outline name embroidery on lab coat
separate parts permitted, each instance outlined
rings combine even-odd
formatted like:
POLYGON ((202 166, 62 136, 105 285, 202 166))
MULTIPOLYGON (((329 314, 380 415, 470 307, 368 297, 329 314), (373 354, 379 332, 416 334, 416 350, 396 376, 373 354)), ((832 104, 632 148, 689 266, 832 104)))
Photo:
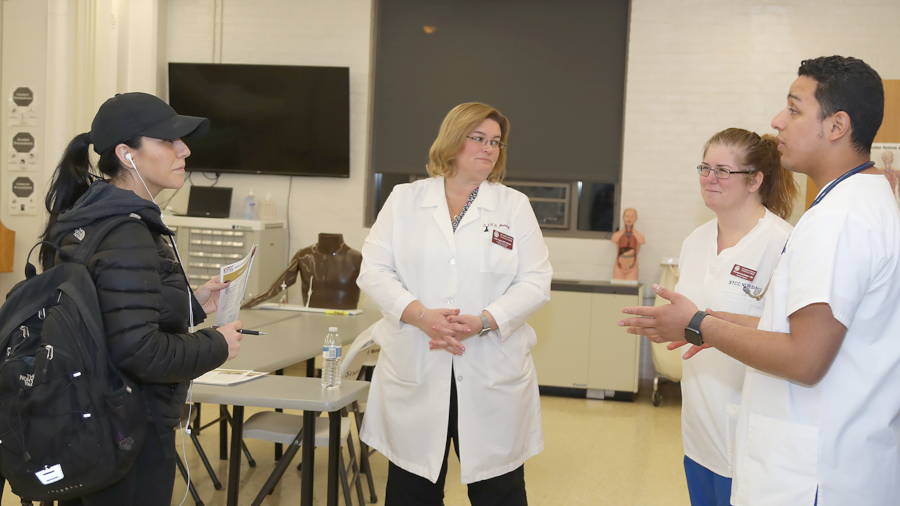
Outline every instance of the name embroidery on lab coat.
POLYGON ((757 271, 735 264, 731 272, 731 275, 747 281, 753 281, 757 275, 757 271))
POLYGON ((485 225, 484 223, 484 232, 489 232, 488 227, 500 228, 504 228, 508 229, 510 228, 508 224, 507 224, 486 223, 485 225))

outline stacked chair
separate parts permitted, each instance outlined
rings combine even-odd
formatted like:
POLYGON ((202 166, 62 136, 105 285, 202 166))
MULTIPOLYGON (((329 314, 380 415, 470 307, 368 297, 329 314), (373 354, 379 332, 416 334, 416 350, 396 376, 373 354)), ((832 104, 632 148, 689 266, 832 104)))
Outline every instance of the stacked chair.
MULTIPOLYGON (((360 459, 357 459, 351 431, 351 420, 346 416, 342 419, 340 439, 342 446, 346 444, 349 456, 349 462, 344 462, 343 452, 339 452, 339 470, 344 499, 346 506, 352 506, 351 487, 355 487, 360 506, 365 504, 360 478, 363 473, 367 476, 372 502, 377 502, 372 476, 368 463, 369 451, 368 447, 361 447, 360 459)), ((301 445, 298 435, 303 426, 303 416, 273 411, 265 411, 254 414, 244 422, 243 437, 290 445, 301 445)), ((341 380, 355 380, 366 374, 365 365, 375 354, 364 352, 376 345, 371 341, 371 327, 362 332, 346 352, 341 365, 341 380)), ((328 447, 328 437, 329 421, 325 416, 317 420, 315 441, 316 447, 328 447)), ((261 504, 266 495, 270 493, 282 476, 274 471, 254 501, 254 505, 261 504)), ((354 402, 351 406, 356 419, 357 427, 361 424, 362 411, 358 403, 354 402)))

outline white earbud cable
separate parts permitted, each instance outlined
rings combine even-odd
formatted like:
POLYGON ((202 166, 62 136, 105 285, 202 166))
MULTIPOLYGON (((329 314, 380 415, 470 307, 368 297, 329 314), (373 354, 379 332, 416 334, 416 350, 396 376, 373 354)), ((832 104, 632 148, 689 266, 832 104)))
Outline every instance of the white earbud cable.
POLYGON ((179 506, 183 506, 190 490, 190 468, 186 458, 185 439, 186 430, 189 436, 191 430, 190 423, 193 404, 192 403, 192 392, 194 383, 191 380, 189 390, 186 402, 189 407, 187 421, 186 420, 187 430, 180 422, 181 434, 182 458, 184 462, 187 476, 186 483, 186 489, 185 494, 179 506))
MULTIPOLYGON (((179 506, 183 506, 190 490, 190 468, 186 457, 185 436, 185 427, 179 421, 179 426, 181 430, 182 459, 185 465, 187 478, 186 481, 186 489, 185 494, 179 506)), ((131 164, 152 201, 156 205, 155 200, 139 172, 134 162, 130 153, 127 153, 125 157, 131 164)), ((189 426, 192 409, 192 399, 193 381, 191 381, 187 398, 187 403, 189 407, 187 422, 189 434, 190 428, 189 426)), ((188 311, 190 323, 190 333, 194 332, 193 312, 190 295, 190 289, 189 285, 187 289, 188 295, 188 311)), ((178 261, 182 262, 177 249, 176 241, 172 240, 172 244, 178 261)), ((168 227, 161 212, 160 217, 163 224, 168 227)), ((187 284, 190 281, 186 280, 187 284)))
MULTIPOLYGON (((188 294, 188 304, 189 326, 190 333, 195 333, 193 313, 193 307, 191 301, 191 296, 189 280, 185 279, 188 284, 187 290, 188 294)), ((125 157, 131 164, 151 199, 154 204, 156 204, 154 199, 142 177, 137 169, 130 153, 126 153, 125 157)), ((179 263, 184 267, 182 260, 178 251, 176 242, 173 238, 172 245, 179 263)), ((163 224, 168 228, 169 228, 163 216, 160 212, 160 217, 163 224)))

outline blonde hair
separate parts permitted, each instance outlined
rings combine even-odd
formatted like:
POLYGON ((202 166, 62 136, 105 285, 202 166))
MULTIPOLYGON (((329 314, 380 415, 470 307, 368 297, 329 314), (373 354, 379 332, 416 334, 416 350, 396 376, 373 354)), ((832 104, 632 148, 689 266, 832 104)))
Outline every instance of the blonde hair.
MULTIPOLYGON (((487 119, 492 119, 499 124, 501 131, 501 142, 506 143, 509 131, 509 120, 496 109, 483 103, 472 102, 458 105, 449 112, 443 121, 438 134, 429 152, 429 162, 426 167, 428 174, 432 177, 442 176, 447 177, 454 177, 457 170, 454 162, 461 152, 470 132, 487 119)), ((506 170, 506 149, 500 149, 498 159, 487 180, 492 183, 501 182, 505 176, 506 170)))
MULTIPOLYGON (((758 172, 763 175, 763 181, 759 188, 761 203, 769 210, 783 219, 788 219, 793 209, 794 202, 799 194, 799 187, 793 177, 792 173, 783 167, 780 161, 781 155, 777 148, 778 142, 776 138, 768 134, 761 137, 756 133, 736 128, 729 128, 712 136, 704 148, 704 157, 711 146, 722 146, 734 149, 738 162, 743 169, 758 172)), ((754 174, 743 174, 746 184, 751 183, 754 174)))

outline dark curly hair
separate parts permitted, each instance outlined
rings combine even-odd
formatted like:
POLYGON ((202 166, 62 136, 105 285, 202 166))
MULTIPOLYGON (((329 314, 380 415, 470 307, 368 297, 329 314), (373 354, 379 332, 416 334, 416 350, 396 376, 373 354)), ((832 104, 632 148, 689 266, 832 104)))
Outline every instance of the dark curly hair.
POLYGON ((814 95, 820 106, 819 116, 821 120, 840 111, 846 112, 850 118, 851 126, 851 144, 861 153, 869 153, 875 136, 882 123, 884 114, 884 91, 882 81, 878 73, 861 59, 838 56, 824 56, 819 58, 804 60, 799 67, 798 76, 806 76, 818 82, 814 95))

